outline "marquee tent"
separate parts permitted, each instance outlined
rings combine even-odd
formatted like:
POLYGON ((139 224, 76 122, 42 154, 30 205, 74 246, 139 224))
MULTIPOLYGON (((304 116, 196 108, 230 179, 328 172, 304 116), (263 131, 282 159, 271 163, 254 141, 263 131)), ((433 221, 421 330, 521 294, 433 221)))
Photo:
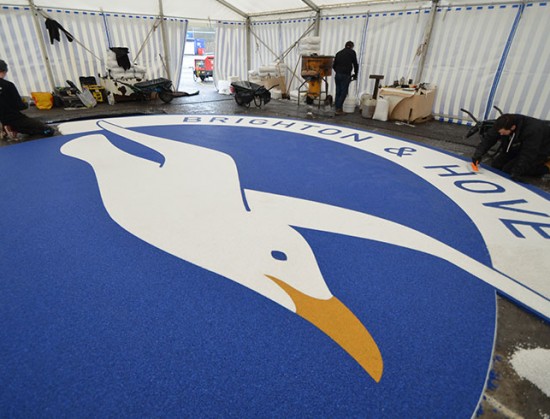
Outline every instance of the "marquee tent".
POLYGON ((286 63, 288 88, 295 88, 303 81, 295 70, 301 62, 299 43, 304 37, 320 36, 320 53, 333 56, 348 40, 354 40, 360 61, 359 79, 353 94, 373 91, 373 82, 369 74, 384 74, 383 84, 404 78, 438 86, 433 112, 438 119, 466 123, 467 117, 459 109, 466 108, 481 117, 495 116, 493 104, 508 112, 516 112, 550 120, 550 97, 546 81, 550 72, 550 46, 546 40, 546 24, 550 17, 550 7, 546 1, 485 2, 481 0, 433 1, 379 1, 305 0, 279 0, 275 2, 261 2, 250 0, 168 0, 150 1, 102 0, 71 1, 63 0, 13 0, 0 8, 0 57, 10 63, 10 77, 24 94, 34 91, 48 91, 82 75, 105 74, 106 53, 110 47, 129 47, 131 59, 148 69, 148 78, 169 77, 178 85, 181 72, 187 26, 193 20, 206 22, 216 29, 216 76, 218 80, 233 77, 247 79, 249 70, 278 61, 286 63), (62 35, 59 42, 51 42, 44 24, 46 17, 54 19, 75 37, 75 42, 68 42, 62 35))

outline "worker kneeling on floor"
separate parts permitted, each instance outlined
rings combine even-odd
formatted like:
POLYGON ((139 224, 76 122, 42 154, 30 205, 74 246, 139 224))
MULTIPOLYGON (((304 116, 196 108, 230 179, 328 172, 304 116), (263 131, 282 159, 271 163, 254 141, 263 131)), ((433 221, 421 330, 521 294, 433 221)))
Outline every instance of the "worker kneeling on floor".
POLYGON ((492 161, 490 166, 510 174, 514 180, 520 180, 522 176, 532 176, 539 177, 550 174, 550 122, 518 114, 503 114, 496 120, 494 126, 490 128, 478 146, 472 158, 473 164, 478 165, 483 156, 500 140, 500 147, 492 161))
POLYGON ((8 71, 8 67, 6 61, 0 60, 0 121, 6 134, 10 140, 18 139, 17 135, 22 134, 46 136, 52 136, 56 132, 53 128, 35 119, 28 117, 19 111, 29 108, 27 104, 23 101, 15 85, 11 82, 5 79, 8 71))

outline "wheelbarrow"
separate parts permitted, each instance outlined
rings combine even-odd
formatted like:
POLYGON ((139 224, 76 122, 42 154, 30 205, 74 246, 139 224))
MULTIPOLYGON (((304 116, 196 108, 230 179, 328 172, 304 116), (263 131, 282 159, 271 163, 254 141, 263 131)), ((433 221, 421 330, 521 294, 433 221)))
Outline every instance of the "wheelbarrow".
POLYGON ((262 104, 267 104, 271 99, 271 95, 270 90, 279 85, 273 85, 268 91, 264 86, 247 81, 237 81, 231 83, 231 90, 234 95, 236 103, 240 106, 249 107, 251 102, 254 101, 254 105, 261 108, 262 104))
POLYGON ((156 92, 161 100, 165 103, 170 103, 174 97, 194 96, 199 94, 199 91, 192 93, 174 91, 172 87, 172 81, 165 78, 159 78, 140 82, 134 84, 130 84, 117 79, 113 79, 114 81, 130 88, 135 93, 140 96, 143 96, 144 99, 150 97, 150 93, 156 92))

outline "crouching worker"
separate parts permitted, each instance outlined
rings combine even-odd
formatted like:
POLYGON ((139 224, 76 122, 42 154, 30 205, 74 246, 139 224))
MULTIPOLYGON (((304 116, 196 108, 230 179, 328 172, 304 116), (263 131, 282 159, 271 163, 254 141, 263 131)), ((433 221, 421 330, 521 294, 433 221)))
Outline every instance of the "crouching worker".
POLYGON ((8 67, 5 61, 0 60, 0 121, 5 131, 11 139, 15 139, 17 133, 40 136, 52 136, 56 132, 53 128, 35 119, 28 117, 20 112, 28 107, 23 101, 15 85, 9 81, 5 80, 6 75, 8 71, 8 67))
POLYGON ((513 180, 519 180, 523 176, 540 177, 550 173, 550 124, 546 121, 518 114, 504 114, 498 118, 493 126, 478 146, 472 158, 473 164, 478 164, 486 153, 500 140, 500 148, 490 165, 511 175, 513 180))

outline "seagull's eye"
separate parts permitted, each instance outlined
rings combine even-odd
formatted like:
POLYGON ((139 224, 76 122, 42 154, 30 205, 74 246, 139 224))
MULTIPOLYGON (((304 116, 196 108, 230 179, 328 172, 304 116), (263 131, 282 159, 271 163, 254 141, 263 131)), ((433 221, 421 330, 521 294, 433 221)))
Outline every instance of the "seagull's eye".
POLYGON ((275 250, 271 252, 272 257, 277 260, 284 261, 288 260, 287 259, 287 255, 284 252, 275 250))

